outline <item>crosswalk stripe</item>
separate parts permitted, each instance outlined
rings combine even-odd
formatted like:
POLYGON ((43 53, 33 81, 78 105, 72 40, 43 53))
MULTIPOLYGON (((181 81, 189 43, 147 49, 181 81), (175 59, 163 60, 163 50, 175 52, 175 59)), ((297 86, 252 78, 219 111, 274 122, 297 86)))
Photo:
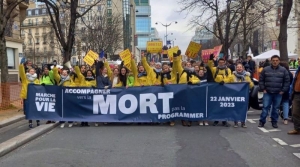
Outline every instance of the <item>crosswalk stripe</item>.
POLYGON ((254 124, 255 123, 257 123, 251 119, 247 119, 247 121, 254 124))
POLYGON ((289 145, 286 143, 282 140, 278 138, 271 138, 279 144, 282 145, 289 145))
POLYGON ((293 153, 294 155, 300 159, 300 153, 293 153))
POLYGON ((260 127, 257 128, 259 129, 263 132, 265 133, 269 133, 269 131, 264 128, 260 127))
POLYGON ((270 129, 272 130, 267 130, 270 132, 282 131, 279 129, 270 129))
POLYGON ((294 148, 300 147, 300 144, 293 144, 295 145, 289 145, 292 147, 296 147, 294 148))

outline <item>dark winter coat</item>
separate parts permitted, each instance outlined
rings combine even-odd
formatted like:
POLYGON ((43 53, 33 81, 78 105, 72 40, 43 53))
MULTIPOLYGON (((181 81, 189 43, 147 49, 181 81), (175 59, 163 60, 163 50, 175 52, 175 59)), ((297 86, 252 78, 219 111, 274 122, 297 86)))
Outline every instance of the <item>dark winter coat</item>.
POLYGON ((265 90, 269 93, 273 93, 286 92, 289 90, 290 83, 290 79, 288 71, 283 67, 281 66, 279 66, 275 68, 272 67, 274 66, 268 66, 264 68, 260 75, 259 82, 259 86, 262 91, 265 90))

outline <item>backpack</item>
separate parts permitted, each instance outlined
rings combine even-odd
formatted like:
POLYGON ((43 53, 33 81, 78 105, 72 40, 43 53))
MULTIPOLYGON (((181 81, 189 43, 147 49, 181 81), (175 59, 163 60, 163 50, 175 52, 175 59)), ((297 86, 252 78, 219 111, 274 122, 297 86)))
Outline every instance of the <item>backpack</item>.
POLYGON ((195 76, 197 77, 196 73, 194 71, 192 72, 185 70, 183 70, 180 76, 180 78, 183 74, 184 73, 188 74, 187 75, 187 82, 189 82, 190 77, 195 76))
MULTIPOLYGON (((214 78, 214 80, 217 76, 219 72, 219 68, 217 68, 214 78)), ((225 75, 228 76, 228 70, 226 66, 225 71, 225 75)))

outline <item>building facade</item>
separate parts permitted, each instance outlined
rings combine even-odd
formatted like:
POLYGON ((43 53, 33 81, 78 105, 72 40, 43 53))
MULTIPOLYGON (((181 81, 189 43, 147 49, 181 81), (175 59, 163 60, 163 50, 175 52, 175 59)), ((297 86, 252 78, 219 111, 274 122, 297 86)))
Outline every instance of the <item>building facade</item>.
POLYGON ((50 21, 49 14, 46 8, 43 4, 36 5, 35 2, 30 2, 30 5, 26 12, 26 18, 21 24, 21 36, 24 40, 23 47, 24 55, 27 59, 32 61, 32 63, 41 67, 42 64, 49 63, 53 62, 53 60, 57 60, 58 64, 62 62, 62 53, 60 45, 56 39, 54 32, 52 30, 52 26, 50 21))
MULTIPOLYGON (((24 1, 19 4, 14 10, 11 15, 12 16, 17 16, 15 17, 10 19, 8 23, 7 24, 5 31, 6 47, 7 52, 8 64, 9 78, 8 82, 18 82, 19 80, 18 70, 19 60, 22 56, 23 54, 23 50, 22 46, 23 40, 21 37, 20 32, 20 24, 26 17, 25 13, 29 5, 29 1, 24 1)), ((11 0, 4 0, 4 8, 6 8, 7 3, 11 0)))
POLYGON ((136 16, 136 25, 137 43, 137 47, 142 51, 146 50, 147 41, 150 41, 151 39, 151 11, 150 0, 135 0, 136 8, 137 9, 136 16))

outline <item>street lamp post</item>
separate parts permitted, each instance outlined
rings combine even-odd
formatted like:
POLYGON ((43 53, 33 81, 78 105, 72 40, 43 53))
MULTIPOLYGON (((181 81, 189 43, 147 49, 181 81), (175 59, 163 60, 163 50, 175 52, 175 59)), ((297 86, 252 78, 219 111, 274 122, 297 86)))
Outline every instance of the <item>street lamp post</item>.
POLYGON ((156 22, 155 24, 157 25, 159 23, 163 26, 167 27, 166 28, 166 46, 167 44, 167 37, 168 33, 167 35, 167 29, 172 23, 175 22, 176 25, 177 23, 177 21, 173 21, 173 22, 168 23, 170 24, 164 24, 160 22, 156 22))

